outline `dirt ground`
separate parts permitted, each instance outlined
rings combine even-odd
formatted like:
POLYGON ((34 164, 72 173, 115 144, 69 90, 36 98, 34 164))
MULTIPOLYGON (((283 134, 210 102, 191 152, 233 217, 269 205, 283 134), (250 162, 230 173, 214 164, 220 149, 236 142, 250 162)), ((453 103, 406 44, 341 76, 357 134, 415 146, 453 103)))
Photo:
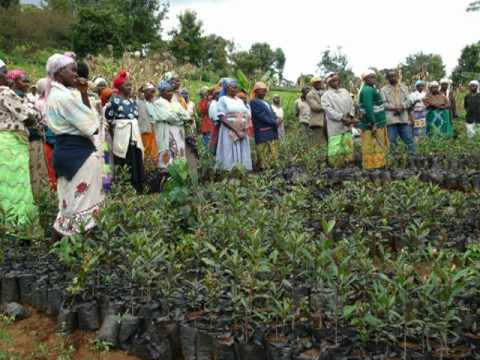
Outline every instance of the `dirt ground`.
POLYGON ((56 331, 56 323, 51 319, 29 308, 31 313, 30 317, 24 320, 16 322, 0 328, 0 360, 102 360, 134 360, 139 359, 123 352, 113 351, 108 352, 101 346, 96 346, 94 343, 95 334, 77 331, 72 336, 66 337, 59 335, 56 331))

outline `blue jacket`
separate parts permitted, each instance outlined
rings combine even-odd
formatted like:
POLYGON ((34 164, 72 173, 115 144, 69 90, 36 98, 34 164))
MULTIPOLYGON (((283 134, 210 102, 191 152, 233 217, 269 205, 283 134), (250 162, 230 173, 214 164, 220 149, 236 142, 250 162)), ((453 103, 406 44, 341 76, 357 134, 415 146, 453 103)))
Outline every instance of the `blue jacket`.
POLYGON ((254 128, 255 136, 255 140, 256 144, 260 144, 266 142, 278 139, 278 127, 277 123, 278 119, 272 108, 270 104, 265 103, 265 101, 258 99, 253 99, 250 103, 251 110, 252 114, 252 120, 254 128))

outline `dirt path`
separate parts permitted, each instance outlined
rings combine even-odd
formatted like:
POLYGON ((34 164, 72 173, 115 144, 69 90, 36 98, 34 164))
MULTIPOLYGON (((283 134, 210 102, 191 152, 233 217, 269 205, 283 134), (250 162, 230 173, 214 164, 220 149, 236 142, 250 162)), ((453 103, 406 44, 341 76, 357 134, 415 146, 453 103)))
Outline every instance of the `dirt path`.
MULTIPOLYGON (((138 360, 138 358, 129 355, 123 352, 113 351, 107 352, 101 348, 95 348, 93 341, 95 334, 78 331, 70 337, 63 337, 56 332, 56 323, 48 317, 30 309, 31 315, 28 319, 22 320, 9 325, 4 328, 6 337, 0 337, 0 359, 19 360, 120 360, 138 360)), ((2 331, 3 325, 0 329, 0 336, 2 331)))

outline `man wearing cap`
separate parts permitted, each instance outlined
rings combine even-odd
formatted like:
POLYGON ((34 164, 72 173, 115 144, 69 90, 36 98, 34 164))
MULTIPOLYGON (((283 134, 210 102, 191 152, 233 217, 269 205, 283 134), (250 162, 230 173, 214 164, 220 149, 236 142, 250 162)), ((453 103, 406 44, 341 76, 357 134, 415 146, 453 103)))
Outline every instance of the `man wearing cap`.
POLYGON ((464 106, 466 113, 466 124, 467 136, 472 139, 478 132, 480 124, 480 103, 479 82, 476 80, 474 80, 469 83, 469 94, 466 95, 464 101, 464 106))
POLYGON ((440 80, 440 93, 446 96, 449 101, 450 106, 449 104, 450 115, 451 121, 452 121, 457 118, 456 100, 454 90, 453 92, 453 88, 451 85, 451 81, 445 78, 440 80))
POLYGON ((325 126, 325 113, 322 107, 321 102, 321 98, 325 92, 322 89, 322 77, 316 76, 312 78, 311 82, 313 89, 307 94, 306 99, 309 105, 311 110, 310 127, 312 131, 312 135, 314 143, 319 145, 323 145, 327 143, 327 140, 325 126))
POLYGON ((337 73, 331 73, 326 76, 325 81, 328 85, 328 89, 323 95, 321 100, 323 109, 325 109, 325 115, 328 140, 328 159, 330 164, 335 165, 343 165, 349 162, 353 161, 353 141, 351 127, 354 121, 355 110, 352 98, 350 94, 346 89, 340 88, 340 79, 337 73))
POLYGON ((410 110, 410 118, 413 125, 413 133, 415 138, 418 138, 426 134, 426 107, 422 100, 425 98, 425 82, 422 80, 417 80, 415 84, 416 90, 410 94, 410 101, 411 105, 410 110))
POLYGON ((398 82, 398 77, 395 70, 391 70, 387 72, 387 76, 388 83, 381 89, 381 93, 384 103, 387 120, 387 130, 391 147, 394 149, 397 144, 398 136, 405 143, 411 156, 414 156, 416 151, 408 110, 410 107, 410 103, 408 89, 405 85, 398 82))

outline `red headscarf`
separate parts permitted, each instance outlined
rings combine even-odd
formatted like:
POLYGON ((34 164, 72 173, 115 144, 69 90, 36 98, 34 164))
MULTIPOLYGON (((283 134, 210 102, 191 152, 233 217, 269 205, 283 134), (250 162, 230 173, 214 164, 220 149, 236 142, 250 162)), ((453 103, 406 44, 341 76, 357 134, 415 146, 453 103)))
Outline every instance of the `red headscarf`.
POLYGON ((125 70, 120 70, 113 80, 113 88, 117 90, 128 80, 129 76, 128 72, 125 70))

